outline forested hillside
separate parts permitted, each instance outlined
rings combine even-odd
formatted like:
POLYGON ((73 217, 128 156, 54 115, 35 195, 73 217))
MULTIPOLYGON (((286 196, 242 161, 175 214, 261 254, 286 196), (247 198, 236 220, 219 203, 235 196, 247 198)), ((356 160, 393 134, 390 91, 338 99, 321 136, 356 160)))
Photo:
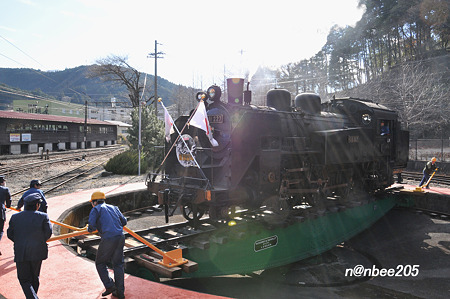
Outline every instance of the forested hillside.
MULTIPOLYGON (((401 117, 407 128, 411 130, 413 136, 434 137, 449 137, 449 128, 450 64, 450 0, 360 0, 360 4, 366 7, 366 11, 355 27, 333 27, 323 48, 313 57, 284 65, 275 74, 280 86, 288 89, 294 94, 303 91, 312 91, 321 95, 324 100, 334 95, 360 97, 369 99, 386 104, 390 108, 398 110, 401 117)), ((267 76, 267 72, 260 70, 261 74, 260 78, 267 76)))
MULTIPOLYGON (((111 97, 115 97, 119 101, 128 101, 127 89, 122 85, 102 81, 98 78, 88 78, 87 74, 89 71, 90 66, 81 66, 71 69, 67 69, 63 71, 43 72, 39 70, 20 68, 21 69, 0 68, 0 84, 4 84, 1 90, 5 90, 8 86, 30 92, 34 95, 45 97, 48 96, 59 101, 65 96, 70 97, 70 103, 84 104, 85 100, 91 103, 101 101, 110 101, 111 97)), ((172 91, 176 85, 162 78, 158 77, 158 95, 170 101, 172 91)), ((1 93, 0 97, 3 101, 8 102, 17 97, 13 92, 7 93, 1 93)), ((147 82, 153 82, 154 76, 148 75, 147 82)), ((149 86, 146 88, 153 88, 149 86)))

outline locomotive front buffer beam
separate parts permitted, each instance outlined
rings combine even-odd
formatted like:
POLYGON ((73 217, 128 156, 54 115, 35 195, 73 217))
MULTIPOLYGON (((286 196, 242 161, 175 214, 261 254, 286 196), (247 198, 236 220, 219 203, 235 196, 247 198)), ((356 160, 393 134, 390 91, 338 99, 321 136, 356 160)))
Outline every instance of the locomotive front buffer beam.
POLYGON ((149 184, 148 188, 149 192, 156 194, 158 198, 158 204, 162 205, 163 204, 168 204, 168 197, 171 192, 180 196, 178 197, 188 197, 192 199, 190 202, 196 204, 200 204, 204 202, 208 202, 211 201, 211 190, 203 189, 187 189, 182 186, 168 185, 169 184, 152 183, 151 186, 149 184))
POLYGON ((169 223, 169 217, 174 215, 175 210, 179 207, 185 212, 184 208, 191 209, 197 215, 197 206, 203 203, 211 202, 212 197, 211 190, 204 188, 200 188, 196 186, 188 186, 184 184, 172 184, 165 182, 148 182, 147 188, 150 193, 156 195, 158 200, 158 204, 164 207, 165 218, 165 222, 169 223), (172 207, 170 211, 168 210, 172 207))

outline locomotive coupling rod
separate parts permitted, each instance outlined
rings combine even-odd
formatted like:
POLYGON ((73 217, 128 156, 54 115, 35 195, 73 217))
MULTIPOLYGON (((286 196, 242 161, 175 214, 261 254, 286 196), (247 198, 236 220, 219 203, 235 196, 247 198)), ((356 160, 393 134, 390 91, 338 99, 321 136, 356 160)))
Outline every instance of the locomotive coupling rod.
POLYGON ((163 256, 163 260, 158 262, 160 264, 166 267, 170 268, 181 265, 189 262, 188 261, 188 260, 183 258, 182 255, 182 249, 180 248, 167 252, 162 251, 152 244, 134 232, 130 229, 124 225, 123 230, 127 232, 132 236, 146 245, 158 253, 163 256))

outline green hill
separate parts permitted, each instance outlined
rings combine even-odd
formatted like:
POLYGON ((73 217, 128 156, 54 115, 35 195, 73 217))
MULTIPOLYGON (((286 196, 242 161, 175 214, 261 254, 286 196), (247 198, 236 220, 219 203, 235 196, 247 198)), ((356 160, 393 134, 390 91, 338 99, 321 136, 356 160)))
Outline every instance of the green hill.
MULTIPOLYGON (((87 74, 89 70, 90 66, 80 66, 75 68, 60 71, 44 72, 39 70, 20 68, 0 68, 0 109, 4 109, 15 100, 35 99, 32 97, 25 97, 21 95, 26 92, 30 96, 54 99, 59 101, 64 100, 73 104, 83 104, 86 100, 93 106, 99 102, 109 102, 112 97, 116 98, 118 102, 128 102, 127 90, 124 86, 107 82, 103 82, 98 78, 88 78, 87 74)), ((172 92, 177 85, 158 77, 158 96, 167 100, 169 106, 172 92)), ((147 82, 153 82, 155 76, 147 75, 147 82)))

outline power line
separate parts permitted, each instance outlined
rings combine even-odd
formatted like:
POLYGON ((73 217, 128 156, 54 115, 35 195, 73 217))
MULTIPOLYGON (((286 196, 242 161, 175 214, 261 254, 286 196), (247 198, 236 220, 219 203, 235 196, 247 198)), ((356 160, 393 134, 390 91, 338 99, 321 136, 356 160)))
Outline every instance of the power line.
POLYGON ((29 98, 40 100, 51 100, 46 98, 38 96, 26 94, 15 92, 5 90, 1 90, 0 88, 0 92, 10 94, 24 97, 29 98))
POLYGON ((45 68, 47 68, 43 65, 38 61, 22 50, 11 42, 4 37, 0 35, 0 37, 4 39, 7 42, 20 51, 28 57, 43 67, 45 68))
POLYGON ((22 66, 26 67, 26 66, 19 62, 1 53, 0 54, 0 55, 18 64, 22 66))
MULTIPOLYGON (((22 50, 11 42, 2 36, 0 35, 1 39, 2 38, 17 49, 37 63, 45 68, 47 68, 45 66, 22 50)), ((45 75, 41 72, 39 72, 31 68, 30 67, 31 70, 41 76, 54 82, 58 84, 59 82, 45 75)), ((1 55, 6 58, 25 67, 28 67, 23 64, 5 55, 0 53, 0 55, 1 55)), ((67 87, 68 89, 81 96, 83 96, 83 94, 75 90, 70 87, 67 87)), ((91 97, 84 93, 84 95, 88 97, 88 98, 92 98, 91 97)))

